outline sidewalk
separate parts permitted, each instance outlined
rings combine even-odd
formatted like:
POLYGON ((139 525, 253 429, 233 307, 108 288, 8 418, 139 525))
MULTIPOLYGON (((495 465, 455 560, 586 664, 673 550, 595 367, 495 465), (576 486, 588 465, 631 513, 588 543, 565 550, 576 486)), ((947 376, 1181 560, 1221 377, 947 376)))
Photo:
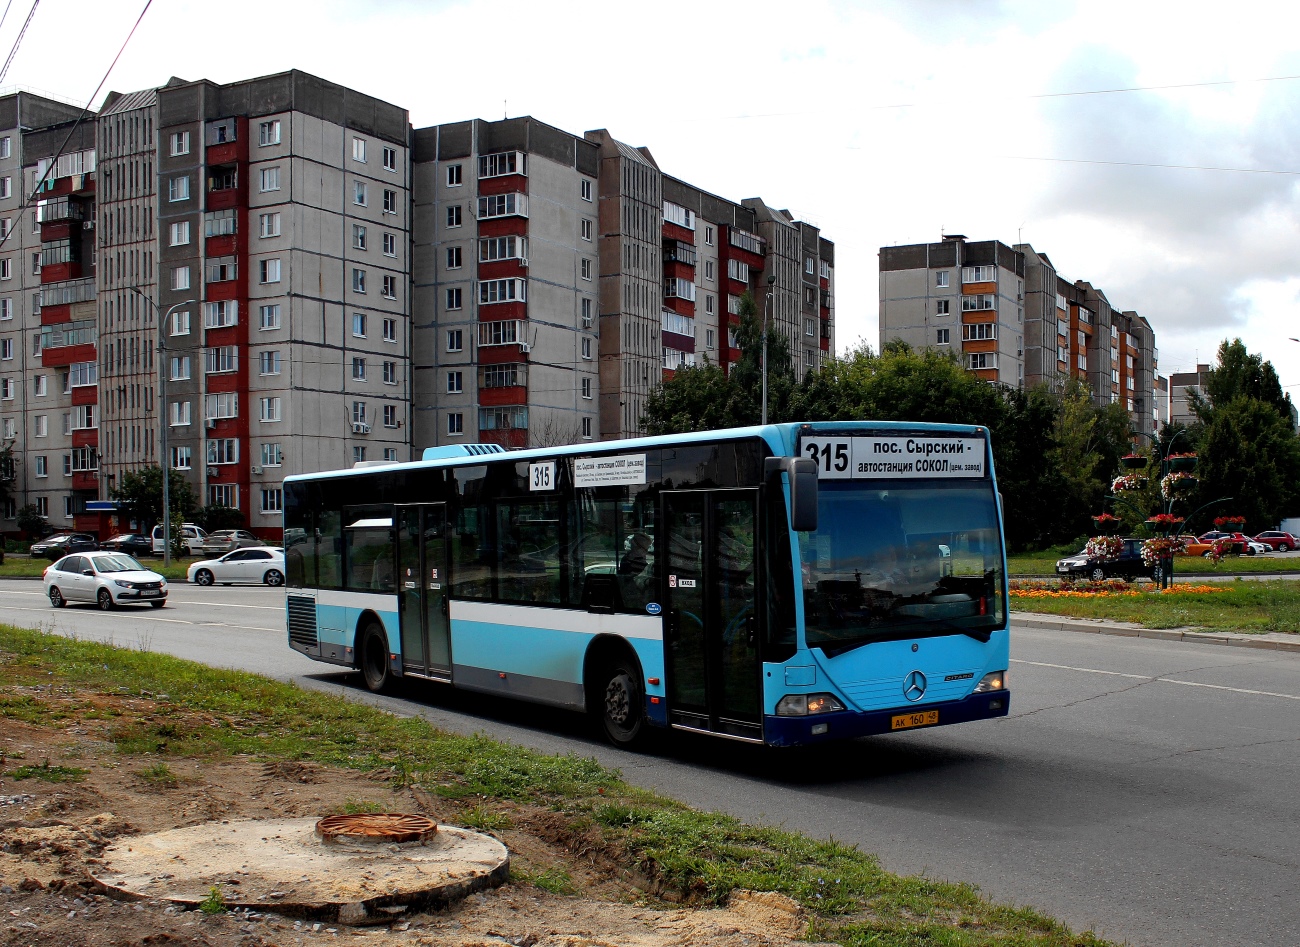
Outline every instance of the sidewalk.
POLYGON ((1039 613, 1014 611, 1010 612, 1012 624, 1024 627, 1139 638, 1273 650, 1300 654, 1300 635, 1281 633, 1249 634, 1218 631, 1203 631, 1195 628, 1151 629, 1132 623, 1094 619, 1071 618, 1039 613))

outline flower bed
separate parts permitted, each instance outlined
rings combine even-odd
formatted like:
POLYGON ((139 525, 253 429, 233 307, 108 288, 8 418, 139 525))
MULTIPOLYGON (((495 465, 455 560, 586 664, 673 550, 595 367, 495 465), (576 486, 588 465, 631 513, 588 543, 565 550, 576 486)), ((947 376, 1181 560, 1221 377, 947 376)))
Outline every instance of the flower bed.
POLYGON ((1163 590, 1153 585, 1144 588, 1118 580, 1110 580, 1102 582, 1056 583, 1040 581, 1011 581, 1009 597, 1013 599, 1029 600, 1038 599, 1079 599, 1113 597, 1135 597, 1154 594, 1163 595, 1186 593, 1200 594, 1225 592, 1230 590, 1222 585, 1176 583, 1163 590))

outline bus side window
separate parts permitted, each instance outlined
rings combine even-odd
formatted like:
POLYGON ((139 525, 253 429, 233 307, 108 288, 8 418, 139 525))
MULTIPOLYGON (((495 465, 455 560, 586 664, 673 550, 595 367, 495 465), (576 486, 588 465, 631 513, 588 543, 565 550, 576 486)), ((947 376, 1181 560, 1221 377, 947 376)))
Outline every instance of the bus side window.
POLYGON ((469 506, 460 508, 452 536, 454 594, 458 597, 480 599, 492 599, 492 564, 495 557, 495 548, 485 527, 488 519, 483 508, 476 506, 469 506))
POLYGON ((327 589, 342 589, 342 549, 343 541, 342 518, 340 512, 329 510, 320 512, 317 518, 317 531, 315 547, 317 562, 319 587, 327 589))

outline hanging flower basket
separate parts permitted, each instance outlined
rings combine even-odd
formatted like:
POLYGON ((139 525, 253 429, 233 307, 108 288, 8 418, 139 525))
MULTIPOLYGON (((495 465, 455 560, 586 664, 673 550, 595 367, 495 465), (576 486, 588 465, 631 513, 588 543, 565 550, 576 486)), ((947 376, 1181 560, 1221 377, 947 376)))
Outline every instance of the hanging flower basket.
POLYGON ((1181 472, 1188 472, 1194 470, 1198 461, 1197 455, 1193 453, 1185 453, 1183 454, 1175 454, 1169 455, 1166 459, 1170 471, 1181 472))
POLYGON ((1117 536, 1097 536, 1089 539, 1085 547, 1085 553, 1090 558, 1104 560, 1112 560, 1117 559, 1124 549, 1124 540, 1117 536))
POLYGON ((1149 525, 1163 531, 1170 531, 1178 529, 1184 522, 1184 517, 1163 513, 1149 517, 1145 522, 1149 525))
POLYGON ((1139 470, 1147 467, 1149 460, 1147 457, 1139 454, 1129 454, 1121 457, 1120 462, 1124 468, 1132 470, 1139 470))
POLYGON ((1140 476, 1136 474, 1125 474, 1115 478, 1110 486, 1113 493, 1118 493, 1139 490, 1145 488, 1148 482, 1148 478, 1144 476, 1140 476))
POLYGON ((1240 531, 1246 522, 1245 516, 1221 516, 1214 519, 1213 523, 1216 528, 1231 531, 1240 531))
POLYGON ((1164 558, 1170 557, 1184 550, 1186 544, 1182 539, 1175 537, 1159 537, 1145 540, 1141 547, 1141 556, 1145 564, 1152 565, 1164 558))
POLYGON ((1213 563, 1217 564, 1224 556, 1233 552, 1239 548, 1239 544, 1234 540, 1230 538, 1222 538, 1212 542, 1208 551, 1203 554, 1205 558, 1209 558, 1213 563))
POLYGON ((1091 518, 1099 534, 1104 535, 1109 535, 1114 533, 1118 528, 1121 523, 1120 518, 1109 513, 1102 513, 1091 518))
POLYGON ((1198 480, 1189 473, 1180 471, 1175 471, 1165 475, 1160 482, 1162 495, 1167 499, 1176 496, 1184 496, 1196 487, 1198 480))

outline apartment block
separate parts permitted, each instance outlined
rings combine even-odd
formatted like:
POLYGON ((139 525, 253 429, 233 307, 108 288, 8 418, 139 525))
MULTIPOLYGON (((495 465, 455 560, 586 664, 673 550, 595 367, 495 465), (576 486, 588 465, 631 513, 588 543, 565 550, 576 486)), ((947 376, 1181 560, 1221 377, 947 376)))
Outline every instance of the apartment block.
POLYGON ((1158 388, 1158 353, 1151 324, 1136 312, 1113 309, 1104 292, 1085 281, 1071 282, 1060 276, 1049 257, 1026 243, 1012 247, 997 241, 968 241, 964 235, 946 235, 939 243, 889 247, 880 249, 880 344, 899 338, 916 348, 956 352, 967 369, 990 382, 1015 386, 1045 384, 1058 391, 1070 377, 1085 381, 1097 404, 1123 402, 1139 432, 1153 433, 1162 419, 1156 396, 1158 388))

